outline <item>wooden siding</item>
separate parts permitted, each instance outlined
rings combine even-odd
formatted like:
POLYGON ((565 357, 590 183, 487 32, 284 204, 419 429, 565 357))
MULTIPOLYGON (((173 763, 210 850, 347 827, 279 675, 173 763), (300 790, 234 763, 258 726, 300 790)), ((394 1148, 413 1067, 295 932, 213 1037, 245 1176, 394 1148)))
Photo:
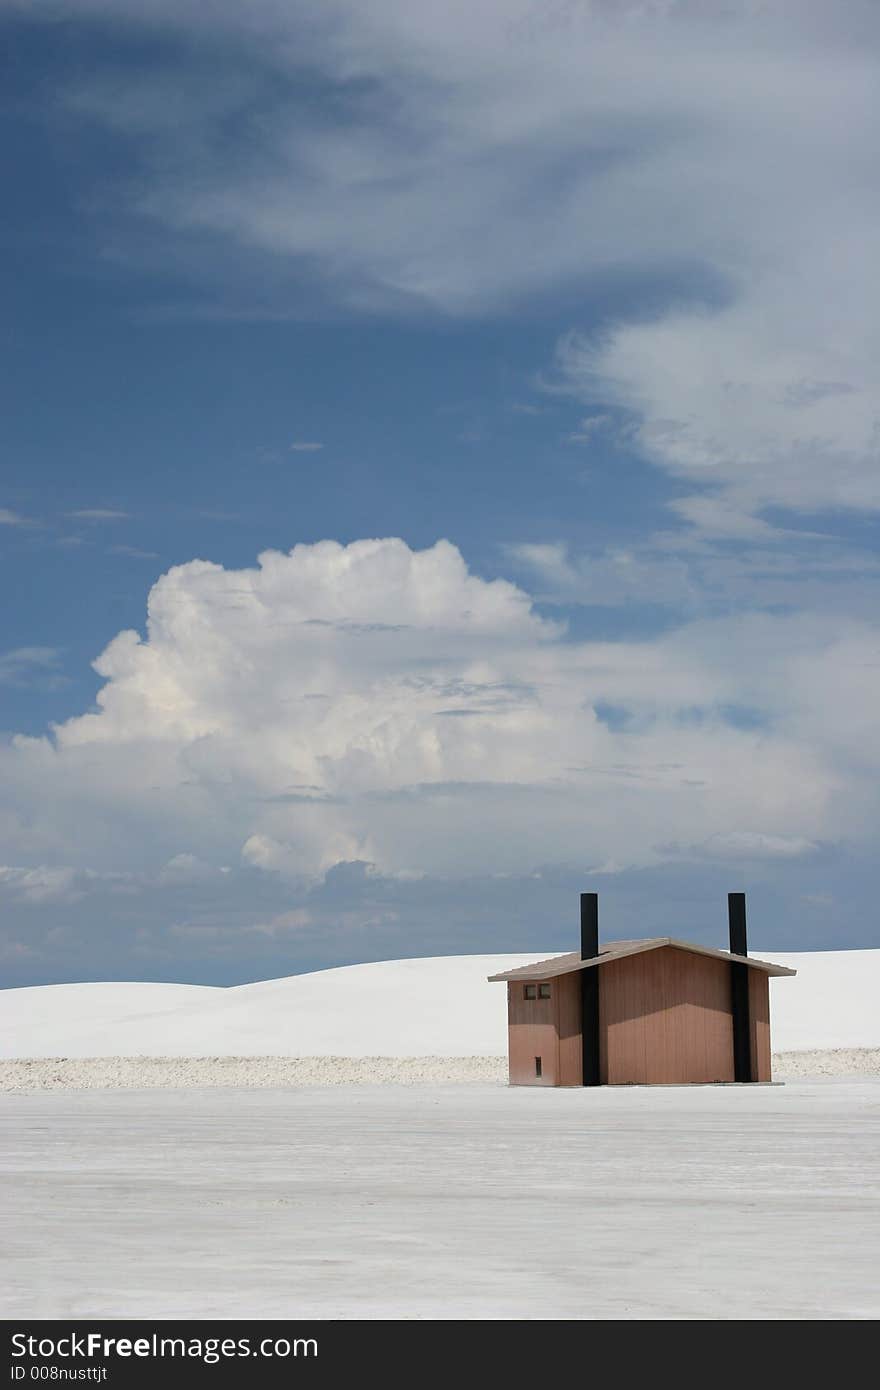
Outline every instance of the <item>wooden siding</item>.
MULTIPOLYGON (((734 1080, 730 963, 670 946, 604 963, 600 969, 600 1079, 603 1084, 668 1084, 729 1082, 734 1080)), ((509 1076, 511 1085, 582 1085, 582 1050, 580 973, 572 973, 550 979, 551 999, 525 999, 523 979, 508 982, 509 1076), (535 1072, 536 1056, 542 1059, 542 1077, 535 1072)), ((750 1050, 753 1081, 771 1080, 769 978, 764 972, 749 971, 750 1050)))
POLYGON ((557 1084, 558 1064, 558 1044, 556 1014, 557 1000, 556 980, 551 982, 551 998, 526 1000, 524 996, 524 981, 517 980, 508 982, 509 1057, 509 1079, 511 1085, 537 1085, 552 1086, 557 1084), (542 1076, 536 1077, 535 1057, 542 1057, 542 1076))
POLYGON ((729 962, 668 947, 603 964, 600 969, 600 1073, 602 1084, 677 1084, 734 1080, 730 969, 729 962))
POLYGON ((583 1081, 582 1035, 581 1028, 582 1007, 581 1000, 581 974, 577 973, 560 977, 552 981, 552 989, 556 998, 556 1012, 558 1035, 558 1062, 557 1085, 581 1086, 583 1081))
POLYGON ((749 1001, 751 1056, 751 1078, 753 1082, 769 1082, 771 1077, 770 1015, 769 1010, 769 978, 757 971, 749 970, 749 1001))

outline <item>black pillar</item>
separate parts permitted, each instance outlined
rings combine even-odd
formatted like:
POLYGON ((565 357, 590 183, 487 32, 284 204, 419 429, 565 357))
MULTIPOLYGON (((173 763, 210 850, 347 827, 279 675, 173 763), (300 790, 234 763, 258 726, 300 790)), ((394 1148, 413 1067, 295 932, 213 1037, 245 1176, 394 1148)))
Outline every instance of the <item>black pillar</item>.
MULTIPOLYGON (((734 1061, 734 1079, 738 1082, 752 1082, 749 995, 749 967, 742 962, 731 962, 731 989, 734 1061)), ((747 943, 745 893, 728 893, 730 953, 734 955, 747 956, 747 943)))
MULTIPOLYGON (((580 970, 582 1009, 582 1052, 583 1086, 600 1085, 599 1054, 599 979, 598 966, 580 970)), ((594 893, 582 893, 580 898, 581 942, 581 960, 594 959, 599 953, 598 930, 598 895, 594 893)))
POLYGON ((744 893, 728 893, 729 924, 729 949, 732 954, 748 956, 746 920, 746 902, 744 893))
POLYGON ((599 952, 598 925, 598 893, 581 893, 580 899, 581 959, 591 959, 597 956, 599 952))

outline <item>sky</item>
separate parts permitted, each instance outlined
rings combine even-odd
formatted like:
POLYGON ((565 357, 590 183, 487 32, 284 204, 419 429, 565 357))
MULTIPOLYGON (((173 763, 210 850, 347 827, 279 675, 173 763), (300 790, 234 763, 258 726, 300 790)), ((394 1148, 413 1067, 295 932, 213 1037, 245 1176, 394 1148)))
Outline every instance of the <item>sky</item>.
POLYGON ((726 945, 726 892, 747 891, 751 945, 784 950, 878 946, 880 285, 877 274, 880 13, 872 3, 452 0, 434 11, 399 0, 239 1, 0 0, 3 335, 0 495, 0 985, 115 978, 234 983, 367 960, 473 952, 571 949, 578 939, 578 892, 598 890, 605 938, 664 934, 726 945))

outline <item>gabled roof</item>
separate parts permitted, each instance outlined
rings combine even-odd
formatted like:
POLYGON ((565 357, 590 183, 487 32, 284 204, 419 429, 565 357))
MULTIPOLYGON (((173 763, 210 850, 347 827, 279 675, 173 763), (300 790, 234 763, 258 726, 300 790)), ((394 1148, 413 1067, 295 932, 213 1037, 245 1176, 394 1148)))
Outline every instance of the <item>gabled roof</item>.
POLYGON ((759 970, 770 976, 795 976, 796 970, 748 956, 740 956, 729 952, 663 936, 659 937, 625 941, 609 942, 601 946, 598 957, 582 959, 578 952, 567 953, 487 977, 491 981, 526 980, 543 980, 604 964, 633 955, 668 946, 684 951, 707 956, 729 962, 738 962, 759 970))

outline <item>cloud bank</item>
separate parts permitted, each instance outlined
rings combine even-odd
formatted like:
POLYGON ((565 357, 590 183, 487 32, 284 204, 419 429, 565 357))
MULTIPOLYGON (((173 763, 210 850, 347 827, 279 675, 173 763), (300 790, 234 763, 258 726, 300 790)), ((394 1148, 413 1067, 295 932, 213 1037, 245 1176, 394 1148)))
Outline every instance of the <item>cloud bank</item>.
POLYGON ((238 571, 200 560, 168 570, 150 591, 146 633, 120 632, 94 664, 104 680, 96 709, 71 719, 42 738, 14 737, 3 752, 4 840, 19 863, 69 864, 94 872, 156 872, 169 861, 248 866, 289 876, 319 876, 340 862, 365 860, 387 875, 507 873, 546 863, 634 866, 660 862, 675 846, 760 845, 762 854, 806 852, 815 842, 858 834, 862 816, 873 806, 877 753, 873 722, 880 690, 877 633, 864 624, 762 615, 699 621, 644 642, 577 642, 536 612, 527 594, 508 581, 479 579, 448 541, 415 552, 399 539, 306 545, 261 555, 256 568, 238 571))

